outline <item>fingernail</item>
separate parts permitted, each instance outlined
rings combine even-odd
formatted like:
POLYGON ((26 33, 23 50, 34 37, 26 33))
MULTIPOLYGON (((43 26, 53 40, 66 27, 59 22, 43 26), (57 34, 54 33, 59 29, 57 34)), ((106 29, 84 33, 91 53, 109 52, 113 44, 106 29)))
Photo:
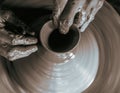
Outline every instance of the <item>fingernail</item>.
POLYGON ((26 45, 35 44, 39 41, 37 39, 33 37, 27 38, 23 37, 25 38, 14 38, 12 41, 12 45, 21 45, 19 44, 26 45))
POLYGON ((58 27, 58 20, 57 16, 53 16, 53 25, 56 27, 58 27))
POLYGON ((67 34, 69 32, 69 28, 71 25, 70 21, 66 20, 62 21, 60 21, 60 25, 59 28, 61 33, 63 34, 67 34))
POLYGON ((31 38, 33 37, 29 38, 25 38, 24 43, 25 44, 35 44, 39 41, 35 38, 31 38))
POLYGON ((31 46, 31 48, 30 52, 36 52, 38 49, 38 47, 36 46, 31 46))

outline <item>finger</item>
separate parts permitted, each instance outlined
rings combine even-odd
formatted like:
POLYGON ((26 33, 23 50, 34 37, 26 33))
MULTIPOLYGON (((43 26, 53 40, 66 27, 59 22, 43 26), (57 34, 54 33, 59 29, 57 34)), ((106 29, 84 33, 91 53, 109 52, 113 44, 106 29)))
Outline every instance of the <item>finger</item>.
POLYGON ((13 12, 9 10, 2 10, 0 14, 1 18, 0 17, 1 21, 0 23, 4 23, 5 24, 5 28, 8 30, 14 31, 12 32, 19 34, 17 33, 22 34, 26 35, 24 34, 34 35, 35 33, 30 31, 29 27, 24 23, 20 20, 19 21, 19 17, 18 19, 13 12))
POLYGON ((81 28, 81 32, 85 31, 85 30, 89 24, 94 18, 95 15, 102 6, 104 2, 104 0, 100 0, 99 3, 98 0, 94 0, 96 1, 98 2, 93 2, 95 1, 93 0, 90 2, 86 2, 86 3, 83 8, 83 10, 77 13, 75 19, 74 18, 74 23, 76 26, 81 28))
POLYGON ((3 28, 4 29, 0 29, 0 44, 4 45, 5 44, 11 44, 12 37, 9 35, 12 34, 8 32, 3 28))
MULTIPOLYGON (((6 25, 4 23, 0 22, 0 28, 2 28, 6 25)), ((1 20, 1 19, 0 18, 0 20, 1 20)))
MULTIPOLYGON (((95 0, 86 0, 86 2, 85 2, 83 7, 80 12, 79 10, 74 19, 74 23, 77 27, 81 27, 87 19, 87 17, 89 13, 87 12, 91 12, 86 10, 91 7, 91 2, 95 0)), ((98 0, 96 0, 96 1, 97 1, 98 0)))
POLYGON ((53 25, 55 25, 57 28, 58 24, 58 18, 60 14, 60 10, 61 12, 59 4, 57 0, 53 0, 54 6, 52 15, 53 25))
POLYGON ((29 56, 30 54, 36 52, 38 50, 37 46, 33 45, 34 46, 24 46, 26 47, 19 46, 14 48, 8 52, 8 58, 10 61, 14 61, 14 60, 18 59, 29 56))
POLYGON ((91 13, 91 11, 95 10, 94 13, 95 14, 96 14, 98 10, 102 7, 105 0, 92 0, 88 5, 86 9, 86 14, 88 17, 91 13))
POLYGON ((34 31, 30 31, 32 30, 24 23, 16 17, 17 18, 13 17, 17 20, 13 22, 15 23, 12 24, 16 24, 18 25, 14 25, 19 29, 16 30, 23 33, 21 34, 25 34, 23 35, 27 34, 31 36, 34 36, 35 34, 35 32, 34 31))
POLYGON ((37 43, 37 39, 33 37, 26 37, 22 35, 15 35, 14 37, 13 35, 12 43, 11 41, 12 45, 27 45, 36 44, 37 43))
POLYGON ((63 11, 60 17, 60 22, 59 26, 60 24, 59 28, 61 33, 66 34, 69 30, 70 26, 74 23, 73 22, 75 15, 80 7, 81 8, 82 8, 86 0, 69 0, 67 4, 66 5, 66 6, 63 11))
POLYGON ((87 21, 80 27, 80 31, 83 32, 84 32, 86 28, 87 28, 90 23, 91 22, 92 22, 94 18, 93 15, 90 15, 87 21))
POLYGON ((53 23, 57 28, 58 26, 58 21, 59 17, 65 6, 68 0, 60 0, 62 1, 57 0, 53 0, 53 4, 54 6, 52 16, 53 23))
POLYGON ((9 46, 0 45, 0 56, 7 58, 8 58, 8 54, 7 56, 9 49, 10 51, 10 46, 8 45, 9 46))
POLYGON ((3 45, 7 44, 12 45, 27 45, 36 44, 37 43, 37 39, 31 36, 19 35, 17 35, 11 32, 9 32, 4 29, 0 29, 0 44, 3 45))
POLYGON ((84 10, 81 10, 83 11, 78 11, 80 12, 76 13, 73 24, 77 26, 78 28, 85 22, 86 18, 86 14, 84 10))
POLYGON ((3 9, 5 10, 0 10, 0 15, 1 21, 0 22, 4 22, 3 23, 7 21, 11 21, 12 22, 15 15, 14 15, 12 11, 8 10, 3 9))
POLYGON ((4 27, 6 25, 4 23, 5 21, 3 17, 3 13, 4 11, 0 9, 0 28, 4 27))
MULTIPOLYGON (((101 1, 97 2, 96 6, 92 7, 89 11, 89 14, 87 14, 87 19, 80 29, 82 33, 83 32, 85 31, 85 30, 92 21, 93 21, 96 14, 103 5, 104 1, 105 0, 99 0, 101 1)), ((87 9, 87 11, 88 11, 88 10, 87 9)))
POLYGON ((95 14, 100 10, 103 5, 105 1, 106 0, 99 0, 99 1, 96 7, 96 10, 94 10, 95 14))

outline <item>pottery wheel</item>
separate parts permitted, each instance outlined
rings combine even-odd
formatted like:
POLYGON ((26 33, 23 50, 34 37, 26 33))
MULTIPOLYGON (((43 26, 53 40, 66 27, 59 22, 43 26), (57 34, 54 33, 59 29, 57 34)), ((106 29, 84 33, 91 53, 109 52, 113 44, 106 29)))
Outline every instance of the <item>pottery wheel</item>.
POLYGON ((26 58, 21 59, 11 63, 2 58, 1 57, 0 68, 0 92, 3 93, 82 93, 119 93, 120 91, 120 87, 119 89, 120 83, 120 48, 119 50, 120 42, 120 17, 115 11, 109 4, 105 3, 102 9, 97 14, 95 19, 86 30, 85 32, 81 34, 81 39, 75 57, 75 61, 74 58, 71 62, 67 62, 63 64, 56 64, 55 62, 49 61, 48 62, 49 57, 43 50, 41 46, 40 47, 39 51, 33 54, 26 58))

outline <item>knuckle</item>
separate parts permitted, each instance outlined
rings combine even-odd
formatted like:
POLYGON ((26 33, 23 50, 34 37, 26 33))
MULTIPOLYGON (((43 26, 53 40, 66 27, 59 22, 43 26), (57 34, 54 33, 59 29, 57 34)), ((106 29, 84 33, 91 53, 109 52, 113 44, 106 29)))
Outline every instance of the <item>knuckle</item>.
POLYGON ((103 6, 104 2, 103 0, 102 0, 98 2, 98 8, 101 8, 103 6))
POLYGON ((13 35, 11 42, 12 45, 16 45, 22 41, 23 35, 13 35))
POLYGON ((39 41, 35 38, 33 37, 25 37, 21 35, 17 35, 19 36, 12 39, 12 45, 28 45, 35 44, 39 41))
POLYGON ((57 9, 54 9, 53 12, 53 18, 54 16, 59 17, 61 12, 61 11, 58 7, 57 9))
POLYGON ((11 38, 9 37, 0 37, 0 45, 4 48, 10 47, 8 46, 11 45, 11 38))
POLYGON ((87 19, 87 15, 85 10, 84 10, 81 12, 81 16, 80 25, 83 25, 83 22, 84 24, 87 19))
POLYGON ((5 10, 1 11, 0 15, 2 20, 5 22, 6 21, 12 16, 13 16, 13 12, 9 10, 5 10))
POLYGON ((82 16, 82 14, 83 13, 80 12, 76 13, 74 20, 74 24, 78 25, 78 27, 79 27, 82 16))
POLYGON ((17 51, 15 49, 11 49, 7 54, 7 59, 11 61, 12 61, 17 59, 16 55, 18 54, 14 51, 17 51))
POLYGON ((10 38, 14 38, 16 36, 11 32, 8 33, 10 38))
POLYGON ((15 59, 11 57, 6 58, 10 61, 14 61, 15 59))
POLYGON ((2 45, 3 48, 8 48, 10 46, 8 44, 4 42, 2 45))
POLYGON ((0 50, 0 56, 1 56, 9 60, 12 58, 10 57, 8 52, 7 49, 3 48, 0 48, 3 50, 0 50))
POLYGON ((53 19, 53 25, 57 27, 58 25, 58 18, 55 16, 54 15, 52 21, 53 19))

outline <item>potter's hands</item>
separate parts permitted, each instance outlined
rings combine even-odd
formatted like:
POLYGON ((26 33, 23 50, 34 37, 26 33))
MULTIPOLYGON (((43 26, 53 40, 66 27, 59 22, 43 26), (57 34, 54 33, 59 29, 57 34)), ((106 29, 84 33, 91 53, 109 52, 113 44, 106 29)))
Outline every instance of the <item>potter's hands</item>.
POLYGON ((54 1, 55 7, 53 13, 53 22, 56 26, 56 23, 58 27, 59 25, 60 32, 64 34, 68 32, 69 28, 72 24, 74 24, 78 27, 79 27, 81 32, 85 31, 85 30, 89 24, 94 18, 99 9, 101 8, 105 0, 56 0, 54 1))
POLYGON ((17 19, 11 11, 4 10, 0 10, 0 55, 6 58, 11 61, 24 57, 28 56, 29 55, 37 50, 37 46, 35 44, 37 43, 37 39, 32 36, 34 33, 32 32, 28 32, 28 29, 26 25, 21 22, 21 21, 17 19))

